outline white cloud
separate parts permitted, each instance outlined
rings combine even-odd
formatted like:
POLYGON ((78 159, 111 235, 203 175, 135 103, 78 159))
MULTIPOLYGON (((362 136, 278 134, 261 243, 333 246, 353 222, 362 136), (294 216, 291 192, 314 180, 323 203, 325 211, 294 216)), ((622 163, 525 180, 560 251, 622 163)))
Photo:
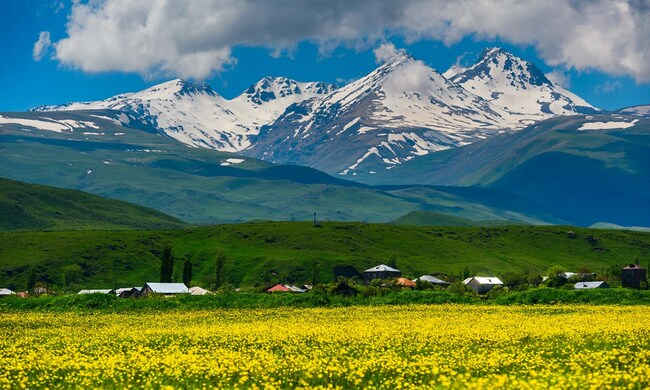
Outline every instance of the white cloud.
POLYGON ((597 86, 594 88, 594 92, 598 94, 606 93, 610 93, 620 89, 623 85, 618 81, 606 81, 606 82, 602 84, 597 86))
POLYGON ((310 41, 319 44, 322 52, 326 53, 341 45, 356 48, 373 46, 392 35, 400 35, 410 42, 422 39, 435 39, 451 45, 468 36, 478 39, 498 39, 521 45, 532 45, 550 66, 579 69, 595 69, 617 75, 630 75, 640 82, 650 82, 650 8, 644 0, 528 0, 455 0, 320 0, 314 1, 268 0, 93 0, 74 3, 67 26, 67 37, 56 43, 56 58, 64 64, 90 72, 113 71, 136 72, 144 75, 171 73, 183 77, 204 78, 232 64, 231 47, 236 46, 266 47, 276 54, 290 52, 299 42, 310 41))
POLYGON ((380 46, 373 50, 374 56, 375 54, 375 59, 377 63, 382 63, 388 61, 393 58, 399 55, 404 53, 404 51, 398 49, 391 43, 382 43, 380 46))
POLYGON ((548 79, 555 84, 565 88, 569 88, 571 84, 571 80, 570 75, 565 72, 561 70, 555 70, 545 74, 548 79))
POLYGON ((34 61, 39 61, 46 55, 47 55, 51 48, 52 44, 50 38, 50 32, 46 31, 40 32, 38 40, 34 44, 32 53, 34 61))

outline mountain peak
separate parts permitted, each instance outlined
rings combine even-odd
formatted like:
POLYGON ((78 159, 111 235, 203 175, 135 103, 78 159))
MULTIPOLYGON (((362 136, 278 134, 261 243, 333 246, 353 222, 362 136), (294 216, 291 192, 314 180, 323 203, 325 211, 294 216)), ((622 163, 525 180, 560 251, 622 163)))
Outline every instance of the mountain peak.
POLYGON ((482 78, 491 79, 502 75, 509 81, 512 86, 526 89, 528 85, 540 86, 545 85, 553 85, 536 65, 517 56, 499 47, 492 47, 484 50, 479 60, 476 64, 454 77, 454 82, 461 83, 467 80, 478 77, 482 78))
POLYGON ((280 98, 284 98, 293 95, 300 95, 306 93, 320 95, 328 93, 337 87, 333 86, 335 85, 322 82, 301 82, 285 77, 275 77, 267 76, 253 84, 242 94, 250 101, 255 104, 260 105, 280 98))
POLYGON ((151 87, 141 92, 144 94, 165 94, 184 95, 207 94, 213 96, 217 95, 208 83, 200 84, 195 84, 183 79, 175 79, 158 84, 151 87))

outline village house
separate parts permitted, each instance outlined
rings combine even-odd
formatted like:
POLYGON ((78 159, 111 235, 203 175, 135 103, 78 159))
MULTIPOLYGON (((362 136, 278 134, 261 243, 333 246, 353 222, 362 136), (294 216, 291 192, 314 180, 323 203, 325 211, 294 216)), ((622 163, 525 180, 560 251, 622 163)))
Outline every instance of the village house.
POLYGON ((647 274, 646 270, 637 264, 630 264, 622 269, 621 277, 622 287, 627 288, 641 289, 641 283, 647 283, 647 274))
POLYGON ((369 283, 372 279, 389 279, 396 278, 401 276, 401 271, 399 270, 383 264, 371 268, 364 271, 364 279, 365 283, 369 283))
POLYGON ((7 288, 0 288, 0 298, 14 295, 16 294, 11 290, 7 288))
POLYGON ((431 275, 423 275, 418 278, 413 280, 413 282, 417 282, 417 280, 430 283, 435 286, 446 287, 450 285, 450 283, 435 277, 431 275))
POLYGON ((609 288, 609 286, 606 282, 602 281, 594 281, 592 282, 579 282, 574 285, 574 289, 600 289, 609 288))
POLYGON ((499 285, 503 285, 502 281, 495 277, 480 277, 476 276, 474 277, 470 277, 464 280, 463 283, 468 286, 478 294, 485 294, 491 290, 495 287, 499 285))
POLYGON ((126 288, 118 288, 115 292, 116 296, 120 297, 121 298, 139 298, 143 287, 128 287, 126 288))
POLYGON ((79 291, 78 294, 115 294, 115 290, 111 289, 85 289, 79 291))
POLYGON ((415 288, 416 287, 416 283, 408 278, 401 277, 397 279, 396 284, 398 286, 411 288, 415 288))
POLYGON ((158 294, 166 296, 172 296, 180 294, 189 294, 189 290, 185 284, 181 283, 169 283, 147 282, 142 289, 141 296, 145 297, 151 294, 158 294))
POLYGON ((189 293, 192 295, 208 295, 213 293, 211 292, 198 286, 194 286, 194 287, 189 288, 189 293))
POLYGON ((283 285, 278 283, 278 284, 275 285, 265 290, 269 293, 280 292, 289 292, 290 290, 290 289, 283 285))

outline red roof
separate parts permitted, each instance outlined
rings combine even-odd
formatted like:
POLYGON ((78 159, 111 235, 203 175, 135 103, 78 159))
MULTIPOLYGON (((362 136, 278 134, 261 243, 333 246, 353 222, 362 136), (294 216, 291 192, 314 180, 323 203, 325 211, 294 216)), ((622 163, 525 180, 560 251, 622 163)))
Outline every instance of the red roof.
POLYGON ((402 277, 397 279, 397 285, 399 285, 409 287, 416 287, 416 282, 413 282, 412 280, 405 278, 402 277))
POLYGON ((286 287, 280 284, 277 284, 272 287, 266 290, 268 292, 286 292, 290 291, 289 288, 286 287))

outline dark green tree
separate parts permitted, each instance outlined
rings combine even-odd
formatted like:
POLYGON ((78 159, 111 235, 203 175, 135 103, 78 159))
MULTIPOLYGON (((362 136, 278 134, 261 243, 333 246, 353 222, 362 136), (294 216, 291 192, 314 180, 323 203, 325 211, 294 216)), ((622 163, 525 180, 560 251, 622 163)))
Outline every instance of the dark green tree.
POLYGON ((162 255, 161 262, 160 278, 160 282, 167 283, 172 282, 172 278, 174 265, 174 260, 172 254, 172 248, 168 245, 164 250, 162 255))
POLYGON ((186 286, 190 286, 190 284, 192 280, 192 273, 193 273, 191 260, 187 259, 186 259, 183 266, 183 282, 186 286))
POLYGON ((27 277, 27 291, 32 291, 36 284, 36 273, 34 268, 33 266, 29 268, 29 269, 27 277))
POLYGON ((220 250, 217 255, 216 259, 215 270, 215 282, 216 288, 221 287, 225 281, 225 271, 226 257, 224 251, 220 250))
POLYGON ((311 282, 312 286, 316 286, 319 282, 320 264, 318 260, 314 260, 312 266, 312 275, 311 282))

